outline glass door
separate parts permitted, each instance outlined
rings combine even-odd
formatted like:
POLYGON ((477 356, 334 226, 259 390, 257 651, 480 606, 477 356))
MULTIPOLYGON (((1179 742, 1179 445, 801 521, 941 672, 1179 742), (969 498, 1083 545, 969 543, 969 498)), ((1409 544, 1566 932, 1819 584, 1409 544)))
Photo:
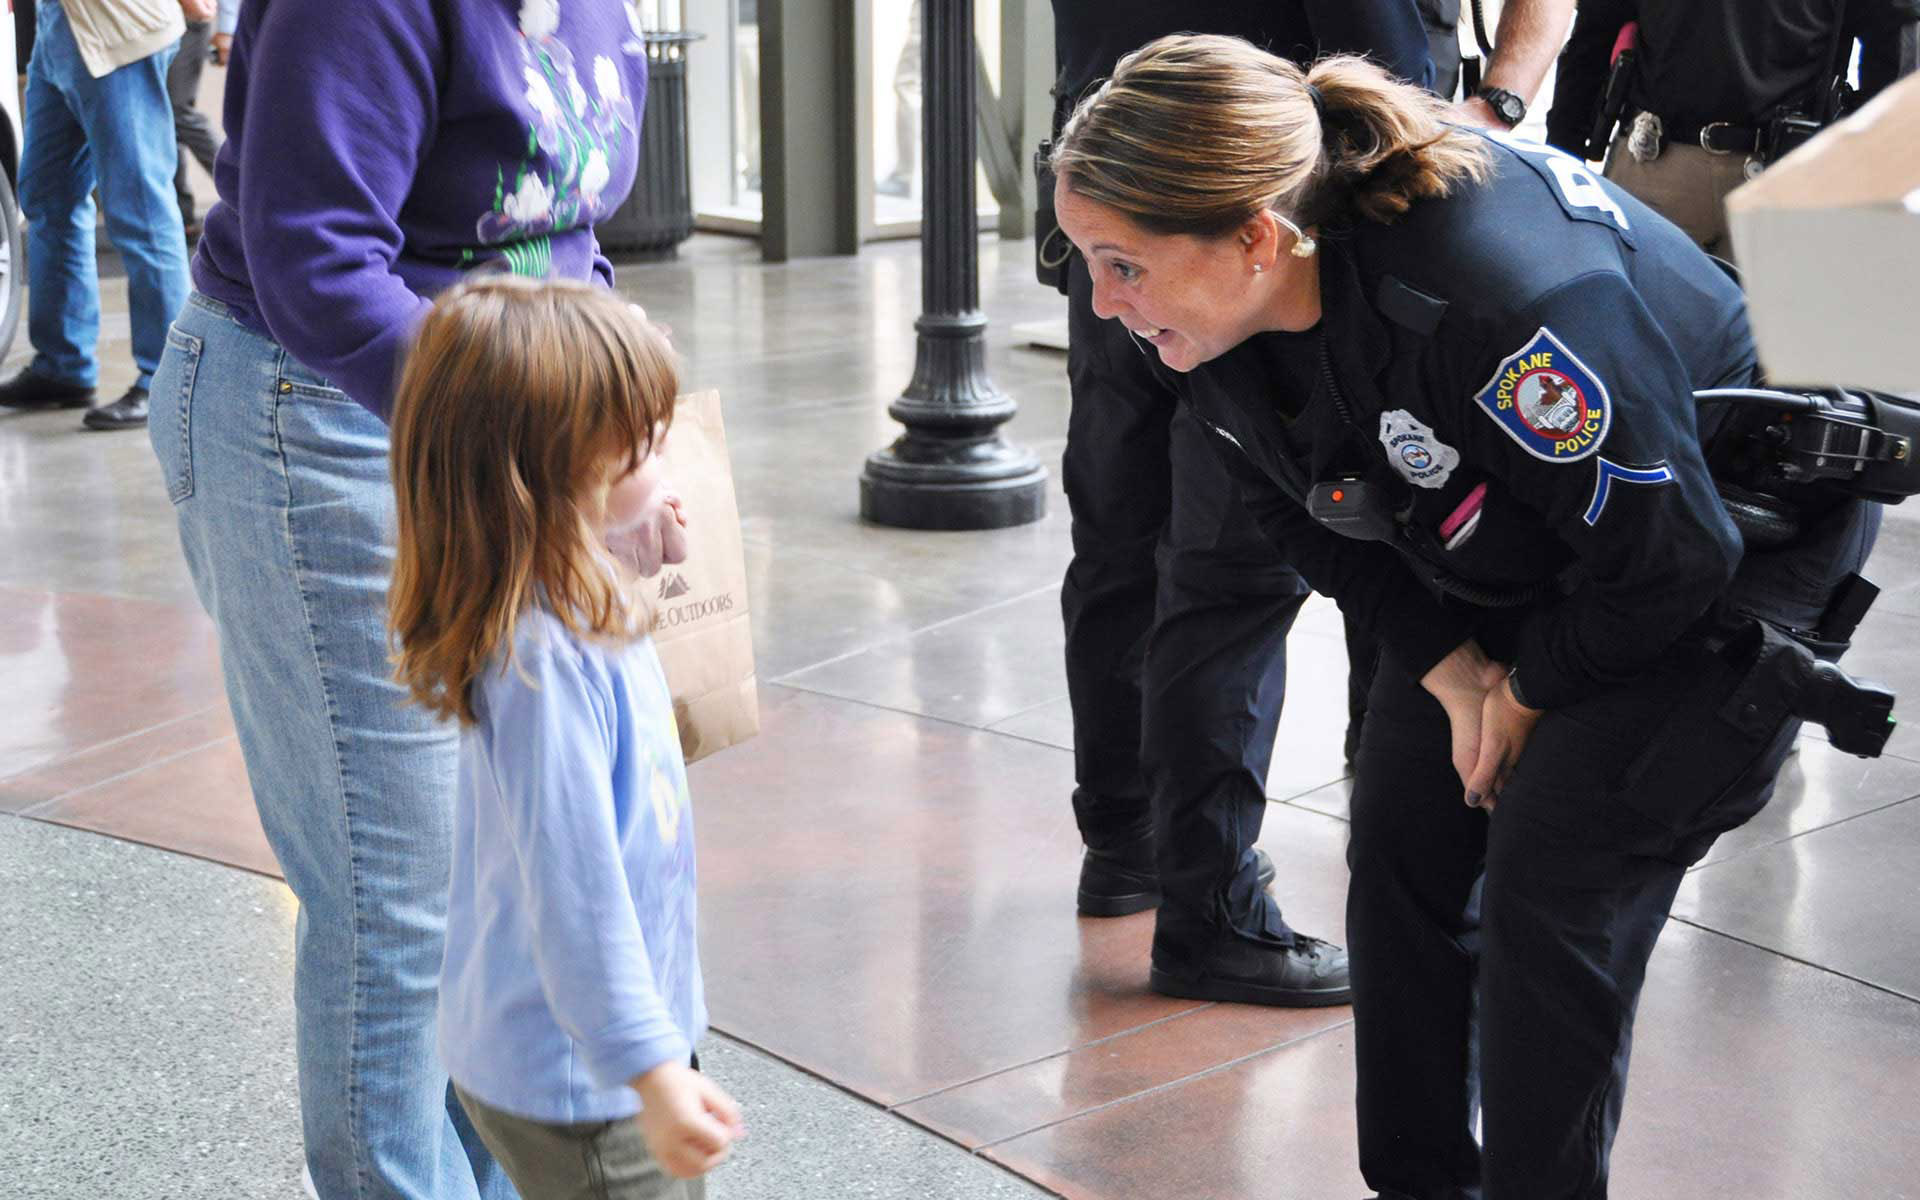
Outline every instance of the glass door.
POLYGON ((688 49, 689 139, 693 200, 699 227, 712 230, 758 234, 761 218, 759 0, 640 0, 641 5, 684 5, 684 26, 705 36, 688 49))
MULTIPOLYGON (((871 108, 872 220, 866 232, 867 238, 911 237, 919 234, 922 211, 922 104, 923 0, 871 0, 871 55, 869 60, 871 108)), ((1000 0, 975 0, 976 51, 985 70, 985 80, 998 94, 1000 78, 1000 0)), ((991 225, 999 212, 984 170, 976 178, 977 200, 984 224, 991 225)))

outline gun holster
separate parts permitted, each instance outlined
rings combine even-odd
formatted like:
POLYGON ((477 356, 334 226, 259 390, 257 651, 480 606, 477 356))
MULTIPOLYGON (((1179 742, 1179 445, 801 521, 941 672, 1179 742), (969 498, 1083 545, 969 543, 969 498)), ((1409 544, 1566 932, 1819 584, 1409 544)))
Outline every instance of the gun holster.
POLYGON ((1635 71, 1637 52, 1628 47, 1619 52, 1612 62, 1596 116, 1583 155, 1588 161, 1601 162, 1606 159, 1613 139, 1626 109, 1635 71))
POLYGON ((1848 676, 1835 663, 1848 644, 1797 639, 1770 623, 1749 616, 1733 629, 1721 650, 1730 662, 1747 667, 1743 678, 1720 711, 1721 718, 1750 738, 1765 739, 1790 716, 1824 726, 1834 747, 1860 757, 1879 757, 1897 724, 1891 716, 1895 696, 1888 688, 1848 676))

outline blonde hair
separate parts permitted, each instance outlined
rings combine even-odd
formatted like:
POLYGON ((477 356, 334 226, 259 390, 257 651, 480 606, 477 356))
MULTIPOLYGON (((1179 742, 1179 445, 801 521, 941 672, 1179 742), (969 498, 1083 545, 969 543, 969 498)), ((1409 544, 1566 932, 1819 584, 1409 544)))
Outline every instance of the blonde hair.
POLYGON ((389 598, 389 625, 397 642, 396 673, 415 702, 440 716, 475 721, 470 685, 503 645, 511 657, 513 632, 521 612, 537 601, 578 635, 623 638, 637 635, 636 600, 604 551, 597 530, 610 484, 650 454, 655 431, 670 420, 678 378, 671 349, 630 303, 606 290, 569 282, 539 282, 499 273, 464 283, 443 294, 419 328, 399 380, 391 422, 391 463, 398 510, 398 545, 389 598))
POLYGON ((1215 237, 1231 233, 1263 210, 1279 211, 1303 227, 1353 216, 1385 224, 1404 214, 1415 201, 1445 196, 1462 181, 1482 182, 1491 175, 1491 157, 1478 137, 1444 124, 1446 106, 1429 92, 1396 80, 1370 61, 1352 56, 1324 57, 1305 71, 1240 39, 1213 35, 1179 35, 1158 39, 1121 59, 1112 77, 1078 107, 1055 144, 1052 168, 1076 193, 1114 208, 1150 232, 1215 237))

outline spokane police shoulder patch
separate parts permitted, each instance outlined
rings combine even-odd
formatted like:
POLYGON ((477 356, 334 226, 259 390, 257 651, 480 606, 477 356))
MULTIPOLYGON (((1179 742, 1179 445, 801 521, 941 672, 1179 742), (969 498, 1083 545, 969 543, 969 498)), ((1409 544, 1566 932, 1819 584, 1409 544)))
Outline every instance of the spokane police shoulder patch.
POLYGON ((1605 385, 1548 328, 1542 327, 1523 347, 1503 361, 1474 399, 1526 453, 1548 462, 1577 462, 1598 451, 1610 427, 1612 411, 1605 385))

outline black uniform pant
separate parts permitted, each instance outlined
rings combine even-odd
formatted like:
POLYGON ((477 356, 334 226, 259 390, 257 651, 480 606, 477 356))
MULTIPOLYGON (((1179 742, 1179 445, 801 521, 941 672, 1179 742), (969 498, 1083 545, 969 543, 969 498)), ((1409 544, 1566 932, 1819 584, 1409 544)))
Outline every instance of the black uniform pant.
POLYGON ((1492 815, 1463 806, 1461 781, 1450 766, 1448 722, 1440 706, 1389 658, 1382 660, 1371 696, 1352 800, 1348 926, 1355 1008, 1360 1158, 1365 1180, 1384 1195, 1429 1200, 1596 1200, 1607 1195, 1608 1155, 1621 1114, 1635 1008, 1648 961, 1686 867, 1702 858, 1717 835, 1744 822, 1765 805, 1798 723, 1787 720, 1767 736, 1743 736, 1718 715, 1744 671, 1702 646, 1682 645, 1644 682, 1545 714, 1492 815), (1484 1153, 1475 1138, 1475 1121, 1484 1109, 1484 1153))
POLYGON ((1087 846, 1115 850, 1153 833, 1164 901, 1159 918, 1162 934, 1230 924, 1246 933, 1287 944, 1292 936, 1272 901, 1258 890, 1251 850, 1265 810, 1265 782, 1285 687, 1285 636, 1308 591, 1251 519, 1204 438, 1209 437, 1152 375, 1142 352, 1120 323, 1094 316, 1087 267, 1077 254, 1071 262, 1069 377, 1073 400, 1062 473, 1072 516, 1073 556, 1062 589, 1067 675, 1075 730, 1076 818, 1087 846))

